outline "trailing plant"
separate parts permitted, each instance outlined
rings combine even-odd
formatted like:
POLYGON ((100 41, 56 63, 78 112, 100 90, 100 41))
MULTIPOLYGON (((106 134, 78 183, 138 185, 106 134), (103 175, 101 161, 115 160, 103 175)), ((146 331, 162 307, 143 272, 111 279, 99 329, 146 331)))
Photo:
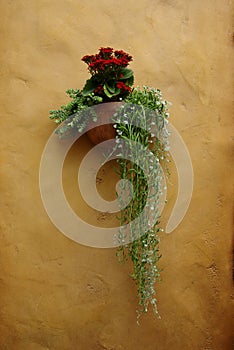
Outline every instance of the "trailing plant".
MULTIPOLYGON (((138 316, 147 311, 150 303, 156 315, 158 315, 155 285, 156 281, 160 281, 160 271, 158 266, 158 262, 161 256, 159 252, 159 232, 161 231, 159 219, 160 215, 159 212, 160 198, 163 192, 162 184, 163 176, 160 164, 164 163, 164 169, 168 170, 166 165, 169 160, 168 149, 169 151, 168 132, 166 126, 169 115, 168 110, 169 103, 162 99, 161 91, 153 88, 143 87, 143 89, 137 88, 125 99, 126 104, 115 114, 114 119, 116 121, 117 139, 124 139, 134 143, 131 152, 137 151, 133 159, 138 160, 134 162, 128 159, 128 151, 120 144, 120 154, 118 154, 121 158, 117 160, 118 164, 116 170, 123 182, 123 192, 127 191, 126 184, 126 180, 131 182, 133 189, 133 194, 132 199, 128 206, 121 210, 120 222, 122 227, 129 223, 129 234, 130 242, 126 244, 126 236, 120 228, 119 237, 120 244, 117 254, 119 261, 124 262, 130 257, 133 264, 133 272, 131 276, 136 283, 137 287, 139 302, 138 316), (141 216, 142 210, 148 206, 148 215, 141 216), (141 145, 141 149, 133 147, 135 142, 141 145), (146 201, 151 197, 152 201, 146 201), (123 122, 128 119, 128 123, 123 122), (139 218, 135 224, 136 218, 139 218)), ((122 199, 119 195, 120 206, 123 207, 122 199)))
POLYGON ((69 97, 72 98, 72 101, 57 110, 50 110, 50 119, 54 120, 58 124, 64 123, 60 127, 56 132, 62 137, 69 135, 73 131, 82 132, 90 121, 90 120, 97 121, 97 117, 93 110, 89 107, 96 105, 103 102, 103 98, 92 93, 88 95, 84 95, 82 90, 74 89, 68 89, 66 92, 69 97))
POLYGON ((67 94, 71 98, 70 102, 59 109, 50 111, 50 117, 58 124, 62 123, 58 131, 61 136, 74 132, 82 133, 90 121, 97 121, 98 116, 92 106, 105 102, 120 101, 124 102, 112 117, 116 133, 116 142, 114 148, 110 151, 109 156, 117 151, 117 163, 116 170, 121 180, 122 194, 131 193, 130 201, 127 205, 124 196, 117 194, 120 206, 120 228, 118 238, 119 247, 117 253, 119 261, 123 262, 130 258, 133 264, 133 270, 131 276, 136 283, 139 302, 138 315, 147 312, 150 304, 157 316, 158 314, 155 283, 160 280, 160 271, 158 263, 161 256, 159 252, 160 212, 160 203, 164 188, 162 166, 167 172, 167 162, 169 162, 169 148, 167 124, 169 115, 168 111, 169 103, 162 98, 161 90, 145 86, 141 87, 132 87, 134 81, 133 72, 126 67, 133 58, 124 51, 107 47, 100 48, 98 53, 94 55, 86 55, 81 60, 87 64, 91 78, 87 80, 82 90, 74 89, 67 90, 67 94), (128 188, 130 182, 132 190, 128 188))

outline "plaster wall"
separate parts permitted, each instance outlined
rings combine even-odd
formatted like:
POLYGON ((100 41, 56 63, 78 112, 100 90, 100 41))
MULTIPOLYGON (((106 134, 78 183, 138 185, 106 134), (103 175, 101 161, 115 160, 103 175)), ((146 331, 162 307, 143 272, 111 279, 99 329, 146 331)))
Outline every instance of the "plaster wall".
MULTIPOLYGON (((232 291, 231 252, 232 241, 231 150, 233 81, 232 0, 184 0, 100 1, 48 0, 9 0, 0 2, 1 24, 1 84, 0 88, 1 114, 1 185, 0 304, 0 350, 194 350, 231 350, 231 309, 232 291), (180 133, 189 149, 194 169, 194 191, 190 207, 183 221, 171 235, 161 234, 161 253, 162 283, 156 288, 161 320, 155 319, 151 313, 142 318, 140 327, 136 323, 136 289, 128 274, 132 265, 118 266, 114 249, 95 249, 77 244, 60 233, 48 218, 41 201, 38 183, 39 162, 45 145, 55 126, 48 118, 48 111, 68 101, 65 95, 66 88, 82 88, 88 76, 85 64, 79 60, 85 54, 95 53, 100 46, 110 46, 128 51, 135 58, 131 66, 135 73, 136 85, 146 85, 160 88, 165 98, 172 102, 171 121, 180 133)), ((76 188, 76 167, 82 156, 92 147, 85 137, 71 150, 65 165, 64 184, 69 202, 82 217, 98 226, 107 225, 114 219, 87 210, 76 188)), ((100 189, 108 197, 113 180, 111 166, 101 174, 100 189)), ((166 223, 176 193, 176 176, 167 208, 163 219, 166 223)))

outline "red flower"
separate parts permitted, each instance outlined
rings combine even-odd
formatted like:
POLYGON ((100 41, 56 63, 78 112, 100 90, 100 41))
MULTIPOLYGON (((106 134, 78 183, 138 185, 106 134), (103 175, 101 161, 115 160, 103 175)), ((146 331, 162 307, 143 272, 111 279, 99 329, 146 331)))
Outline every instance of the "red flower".
POLYGON ((98 93, 103 92, 104 88, 103 90, 103 86, 99 85, 94 91, 96 93, 98 93))
POLYGON ((85 55, 81 60, 88 64, 93 60, 95 56, 93 55, 85 55))
POLYGON ((110 65, 110 66, 114 64, 115 65, 120 66, 121 65, 121 61, 115 58, 113 58, 109 60, 106 60, 105 65, 110 65))
POLYGON ((112 53, 113 52, 113 48, 108 47, 104 48, 100 47, 102 48, 99 48, 100 53, 112 53))
POLYGON ((92 60, 98 60, 102 58, 100 54, 96 54, 95 56, 94 54, 94 59, 92 60))
POLYGON ((127 63, 128 62, 132 61, 132 56, 131 56, 122 50, 115 50, 114 53, 116 57, 124 59, 127 63))
POLYGON ((91 70, 101 70, 105 69, 105 61, 107 60, 101 59, 97 59, 93 60, 89 65, 89 68, 91 68, 91 70))
POLYGON ((108 59, 112 58, 113 48, 107 47, 105 48, 101 48, 99 49, 99 53, 100 57, 107 59, 108 59))
POLYGON ((125 91, 129 91, 130 93, 131 89, 131 88, 124 83, 122 82, 117 82, 116 86, 121 90, 125 91))

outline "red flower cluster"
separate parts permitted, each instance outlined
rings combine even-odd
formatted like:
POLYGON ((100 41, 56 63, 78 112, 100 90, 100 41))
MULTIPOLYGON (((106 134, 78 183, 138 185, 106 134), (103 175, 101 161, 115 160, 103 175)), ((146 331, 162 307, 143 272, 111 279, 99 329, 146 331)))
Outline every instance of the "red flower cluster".
POLYGON ((96 74, 101 71, 114 69, 118 67, 127 67, 130 61, 132 61, 132 56, 121 50, 113 50, 115 49, 108 47, 105 48, 101 48, 99 49, 99 53, 95 55, 86 55, 81 59, 89 66, 89 70, 92 75, 96 74))
POLYGON ((100 55, 111 54, 113 53, 113 48, 107 47, 105 48, 101 48, 99 49, 100 55))

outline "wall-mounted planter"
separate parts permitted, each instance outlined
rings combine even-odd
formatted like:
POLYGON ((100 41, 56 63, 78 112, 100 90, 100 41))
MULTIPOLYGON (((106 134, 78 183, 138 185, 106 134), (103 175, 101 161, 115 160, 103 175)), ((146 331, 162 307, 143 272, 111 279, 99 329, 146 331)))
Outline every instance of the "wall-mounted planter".
POLYGON ((123 51, 108 47, 100 48, 98 54, 85 56, 81 59, 88 65, 88 69, 91 74, 91 78, 87 80, 82 90, 70 89, 66 91, 72 101, 58 110, 50 111, 50 117, 55 120, 57 124, 61 123, 58 133, 61 137, 66 136, 70 133, 84 133, 88 126, 87 136, 94 146, 110 139, 115 139, 114 147, 110 150, 112 156, 116 150, 117 163, 116 171, 121 180, 122 193, 132 194, 130 200, 126 202, 125 197, 118 194, 118 201, 121 209, 118 218, 120 223, 118 237, 119 248, 117 252, 118 259, 124 261, 129 257, 133 263, 132 279, 137 283, 139 303, 139 314, 147 312, 149 305, 158 315, 155 284, 161 278, 157 264, 160 258, 158 246, 159 242, 158 232, 160 231, 158 218, 160 217, 159 208, 159 198, 162 192, 161 185, 162 178, 160 162, 166 163, 167 158, 166 141, 167 143, 166 120, 169 115, 167 101, 163 100, 161 90, 147 87, 148 86, 132 88, 134 82, 133 71, 127 67, 132 57, 123 51), (132 192, 126 187, 126 183, 131 184, 132 192), (126 240, 126 232, 129 232, 129 241, 126 240), (112 119, 116 119, 114 126, 112 119), (112 117, 116 114, 116 118, 112 117))
POLYGON ((116 136, 116 131, 113 125, 112 119, 113 115, 123 103, 124 102, 110 102, 106 103, 100 104, 94 107, 95 113, 97 114, 98 120, 100 120, 103 125, 97 126, 95 128, 95 123, 94 121, 90 121, 89 125, 91 128, 87 133, 87 135, 90 141, 95 145, 110 139, 114 139, 116 136))

